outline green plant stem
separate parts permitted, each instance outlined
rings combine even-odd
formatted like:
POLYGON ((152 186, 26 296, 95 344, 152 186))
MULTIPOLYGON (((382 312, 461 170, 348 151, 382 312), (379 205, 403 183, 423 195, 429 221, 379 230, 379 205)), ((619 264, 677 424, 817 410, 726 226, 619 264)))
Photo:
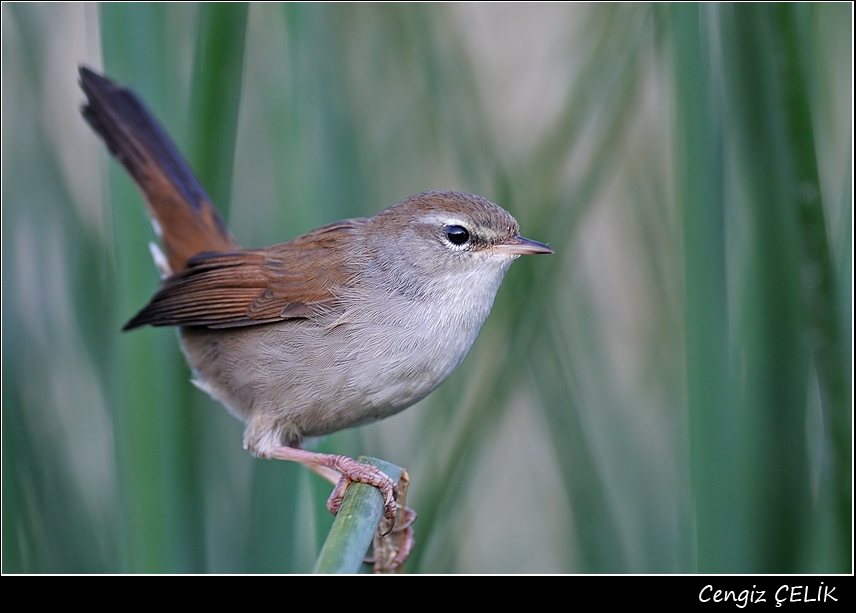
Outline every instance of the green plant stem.
MULTIPOLYGON (((383 513, 383 496, 376 487, 361 483, 352 483, 348 488, 341 508, 330 531, 313 570, 314 573, 327 574, 357 573, 365 557, 383 513)), ((375 466, 397 482, 401 476, 402 468, 375 458, 359 457, 359 461, 375 466)))

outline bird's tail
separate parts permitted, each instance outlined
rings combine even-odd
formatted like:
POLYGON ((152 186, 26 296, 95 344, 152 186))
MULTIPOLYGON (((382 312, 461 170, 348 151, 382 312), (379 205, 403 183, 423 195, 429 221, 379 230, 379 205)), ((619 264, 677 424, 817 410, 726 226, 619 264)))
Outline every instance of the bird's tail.
POLYGON ((83 117, 105 142, 109 150, 126 169, 143 194, 156 232, 161 240, 170 274, 185 270, 185 264, 190 257, 203 252, 229 252, 240 248, 187 164, 172 141, 132 91, 118 86, 111 81, 85 67, 79 67, 80 82, 88 101, 82 108, 83 117))

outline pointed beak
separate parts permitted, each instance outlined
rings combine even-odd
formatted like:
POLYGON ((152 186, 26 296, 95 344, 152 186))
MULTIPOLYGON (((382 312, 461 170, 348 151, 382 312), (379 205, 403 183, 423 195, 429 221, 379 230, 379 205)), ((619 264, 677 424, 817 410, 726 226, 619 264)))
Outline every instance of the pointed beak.
POLYGON ((493 251, 498 253, 510 255, 545 254, 551 254, 555 252, 545 244, 519 236, 515 236, 493 246, 493 251))

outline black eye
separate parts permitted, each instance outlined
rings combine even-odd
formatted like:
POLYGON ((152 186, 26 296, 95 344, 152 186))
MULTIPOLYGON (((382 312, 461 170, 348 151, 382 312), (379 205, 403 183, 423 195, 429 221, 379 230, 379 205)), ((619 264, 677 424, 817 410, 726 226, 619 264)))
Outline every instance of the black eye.
POLYGON ((464 245, 470 238, 470 234, 464 227, 457 225, 451 225, 446 228, 446 237, 453 245, 464 245))

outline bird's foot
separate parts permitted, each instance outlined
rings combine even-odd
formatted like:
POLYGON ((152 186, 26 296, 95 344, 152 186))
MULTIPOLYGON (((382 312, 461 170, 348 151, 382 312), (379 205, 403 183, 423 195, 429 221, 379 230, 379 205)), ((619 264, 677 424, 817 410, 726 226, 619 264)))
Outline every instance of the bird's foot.
POLYGON ((387 475, 375 467, 345 456, 335 455, 329 455, 330 463, 324 465, 336 471, 341 475, 327 502, 327 507, 333 514, 337 514, 342 504, 347 487, 353 482, 364 483, 378 488, 384 498, 384 515, 392 524, 389 529, 394 525, 398 506, 396 502, 397 487, 394 481, 387 475))

